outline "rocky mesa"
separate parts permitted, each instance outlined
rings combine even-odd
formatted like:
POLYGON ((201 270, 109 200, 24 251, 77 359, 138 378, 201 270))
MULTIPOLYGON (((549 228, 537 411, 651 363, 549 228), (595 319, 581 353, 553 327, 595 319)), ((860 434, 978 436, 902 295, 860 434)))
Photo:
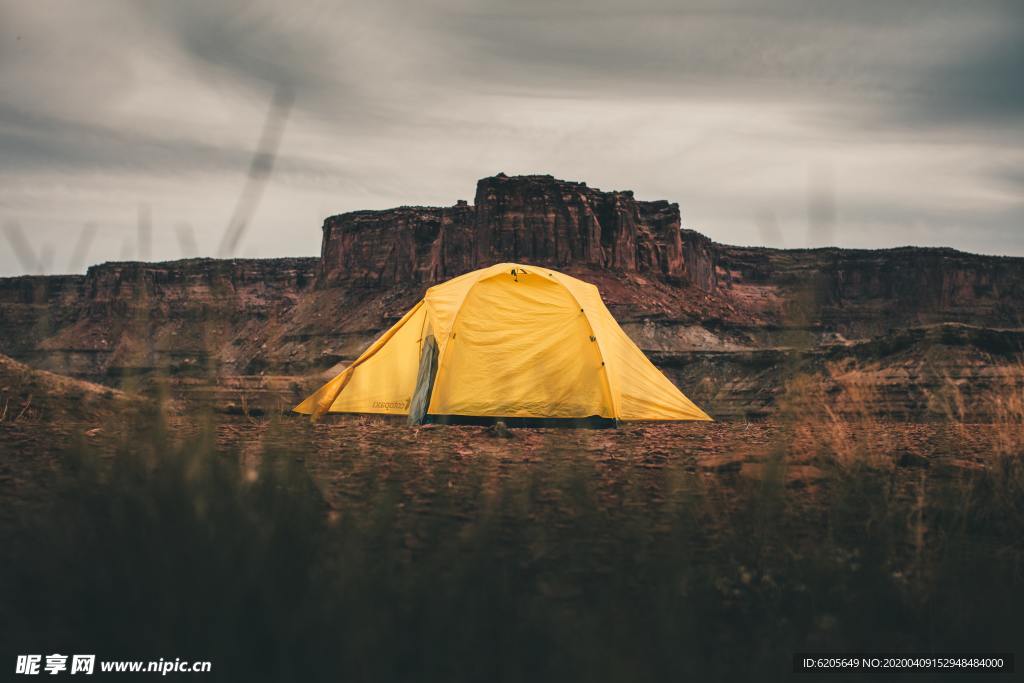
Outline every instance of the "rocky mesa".
POLYGON ((678 203, 639 200, 629 191, 604 191, 544 175, 496 176, 479 180, 473 203, 344 213, 324 220, 321 258, 246 260, 195 259, 163 263, 108 263, 93 267, 83 276, 31 276, 0 279, 0 352, 36 367, 92 381, 134 389, 159 384, 189 398, 247 410, 284 408, 327 373, 348 361, 419 298, 426 286, 498 261, 534 263, 570 272, 598 284, 612 312, 632 337, 689 395, 720 417, 768 416, 792 399, 794 377, 812 376, 836 398, 850 380, 869 385, 888 413, 914 418, 948 414, 950 386, 969 393, 1000 390, 1020 374, 1024 323, 1024 259, 967 254, 950 249, 908 248, 883 250, 815 249, 787 250, 723 245, 682 226, 678 203))
POLYGON ((682 234, 678 203, 637 201, 631 192, 601 192, 582 183, 562 181, 545 175, 511 177, 501 174, 478 181, 474 205, 461 201, 450 207, 405 207, 380 211, 358 211, 331 217, 324 222, 319 284, 325 286, 352 283, 381 286, 434 283, 505 259, 562 268, 585 268, 647 274, 710 291, 715 287, 709 240, 696 233, 682 234))

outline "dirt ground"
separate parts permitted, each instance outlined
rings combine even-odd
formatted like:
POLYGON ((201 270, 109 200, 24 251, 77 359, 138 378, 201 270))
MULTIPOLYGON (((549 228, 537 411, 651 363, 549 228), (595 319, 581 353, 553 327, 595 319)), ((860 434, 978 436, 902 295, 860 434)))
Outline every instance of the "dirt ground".
MULTIPOLYGON (((875 421, 871 424, 831 423, 794 425, 776 421, 695 423, 627 423, 616 429, 510 429, 502 432, 488 427, 427 425, 413 428, 396 419, 372 417, 332 417, 312 426, 302 417, 288 415, 257 419, 234 416, 171 417, 166 417, 166 431, 160 438, 182 442, 209 431, 219 452, 237 452, 248 472, 256 473, 264 453, 284 453, 302 463, 330 506, 335 499, 358 495, 363 476, 408 478, 409 495, 415 499, 428 476, 443 470, 450 486, 470 485, 459 478, 470 472, 492 483, 525 475, 542 477, 560 468, 586 466, 606 490, 612 504, 617 485, 650 482, 654 496, 666 477, 681 477, 730 488, 777 478, 792 495, 813 501, 836 475, 866 470, 900 482, 985 476, 998 462, 1006 425, 971 425, 937 422, 919 423, 875 421)), ((54 478, 66 449, 83 449, 102 459, 124 445, 128 435, 127 422, 105 413, 92 419, 30 420, 0 422, 0 499, 4 504, 36 499, 54 478)))

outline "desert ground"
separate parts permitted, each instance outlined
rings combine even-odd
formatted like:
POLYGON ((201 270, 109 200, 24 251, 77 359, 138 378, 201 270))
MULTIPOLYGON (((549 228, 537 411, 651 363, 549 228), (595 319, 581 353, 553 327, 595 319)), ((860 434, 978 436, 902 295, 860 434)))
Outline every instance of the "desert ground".
MULTIPOLYGON (((167 651, 207 656, 234 673, 321 681, 357 670, 369 678, 553 680, 585 674, 590 680, 663 680, 668 676, 787 678, 793 652, 964 649, 1011 650, 1019 641, 1017 618, 1024 606, 1024 467, 1020 458, 1021 424, 1013 421, 984 424, 784 415, 753 422, 623 424, 619 429, 518 429, 430 425, 415 427, 384 417, 331 417, 314 425, 297 415, 231 416, 152 401, 82 383, 73 388, 79 405, 39 398, 10 405, 0 427, 0 539, 20 562, 3 567, 5 642, 28 646, 39 641, 145 658, 167 651)), ((30 370, 30 379, 54 390, 53 377, 30 370)))

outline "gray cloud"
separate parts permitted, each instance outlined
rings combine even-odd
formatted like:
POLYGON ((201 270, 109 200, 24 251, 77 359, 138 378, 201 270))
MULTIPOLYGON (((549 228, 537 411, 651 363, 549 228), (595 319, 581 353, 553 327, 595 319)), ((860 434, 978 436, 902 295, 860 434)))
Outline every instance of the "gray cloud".
POLYGON ((872 121, 883 115, 909 126, 920 126, 924 120, 983 126, 1020 116, 1024 92, 1017 82, 1024 67, 1024 5, 1017 2, 860 2, 788 0, 773 2, 653 2, 502 3, 486 10, 452 12, 443 18, 453 40, 467 45, 467 71, 496 88, 509 87, 577 92, 641 92, 672 97, 759 101, 816 98, 835 109, 852 106, 852 114, 872 121))
MULTIPOLYGON (((52 170, 75 172, 100 169, 110 172, 143 172, 159 176, 179 174, 186 172, 236 172, 249 164, 253 150, 236 146, 222 146, 174 132, 164 133, 125 130, 41 114, 32 114, 0 104, 0 143, 4 152, 0 157, 0 175, 52 170)), ((341 174, 340 169, 313 159, 289 154, 276 160, 275 165, 281 173, 296 176, 341 174)))
MULTIPOLYGON (((223 231, 246 175, 273 89, 286 83, 297 95, 274 171, 241 249, 260 255, 318 253, 318 220, 328 213, 402 203, 444 203, 471 196, 474 179, 496 172, 545 172, 680 202, 693 225, 721 241, 757 241, 764 215, 776 216, 779 243, 797 247, 807 242, 806 179, 809 168, 834 168, 836 199, 835 241, 856 246, 890 246, 911 241, 995 252, 1024 253, 1020 239, 1023 89, 1016 83, 1024 67, 1024 6, 1016 0, 969 3, 950 0, 632 0, 557 0, 342 3, 199 2, 24 3, 0 0, 0 220, 15 220, 42 243, 65 244, 60 232, 87 219, 100 224, 96 258, 118 258, 128 247, 139 202, 155 206, 154 258, 176 257, 174 234, 161 242, 160 221, 195 225, 199 252, 210 253, 223 231)), ((0 274, 19 271, 12 257, 0 254, 0 274)))
POLYGON ((921 105, 912 111, 926 119, 951 124, 966 122, 983 125, 1007 126, 1019 130, 1024 119, 1024 88, 1021 83, 1024 72, 1024 3, 1017 3, 1012 12, 1007 12, 1006 24, 985 43, 966 47, 961 54, 951 56, 928 70, 921 82, 921 105))

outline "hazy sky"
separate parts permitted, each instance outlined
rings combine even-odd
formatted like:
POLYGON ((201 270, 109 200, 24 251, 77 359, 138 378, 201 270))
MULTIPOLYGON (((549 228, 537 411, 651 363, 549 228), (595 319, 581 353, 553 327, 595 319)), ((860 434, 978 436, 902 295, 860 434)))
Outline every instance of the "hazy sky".
POLYGON ((24 272, 12 224, 46 273, 76 271, 105 260, 214 255, 240 196, 275 92, 293 94, 273 173, 235 253, 239 256, 317 255, 323 217, 349 210, 409 204, 447 205, 473 197, 476 179, 497 173, 548 173, 603 189, 633 189, 639 198, 679 201, 685 224, 723 242, 791 247, 945 245, 977 252, 1024 255, 1024 2, 856 0, 556 0, 361 2, 100 1, 0 0, 0 221, 8 238, 0 243, 0 276, 24 272), (140 209, 152 227, 151 245, 138 240, 140 209), (95 240, 77 242, 87 222, 95 240))

